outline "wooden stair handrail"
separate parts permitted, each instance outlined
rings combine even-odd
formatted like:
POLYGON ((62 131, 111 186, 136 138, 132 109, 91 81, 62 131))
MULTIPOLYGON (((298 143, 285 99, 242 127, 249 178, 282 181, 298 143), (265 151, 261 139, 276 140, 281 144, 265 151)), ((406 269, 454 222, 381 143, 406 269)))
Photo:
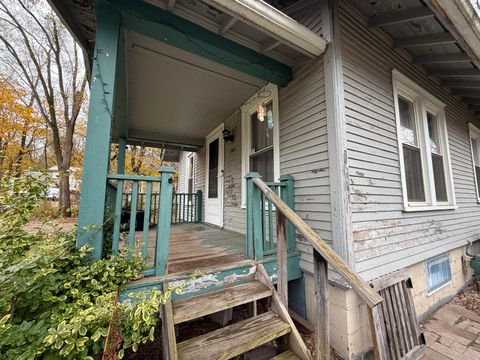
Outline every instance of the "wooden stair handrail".
POLYGON ((286 204, 275 192, 271 190, 265 182, 258 177, 253 177, 253 182, 275 206, 290 222, 310 243, 317 252, 339 273, 371 309, 383 301, 382 297, 365 282, 356 272, 352 270, 344 260, 339 256, 335 252, 330 246, 321 239, 319 235, 286 204))

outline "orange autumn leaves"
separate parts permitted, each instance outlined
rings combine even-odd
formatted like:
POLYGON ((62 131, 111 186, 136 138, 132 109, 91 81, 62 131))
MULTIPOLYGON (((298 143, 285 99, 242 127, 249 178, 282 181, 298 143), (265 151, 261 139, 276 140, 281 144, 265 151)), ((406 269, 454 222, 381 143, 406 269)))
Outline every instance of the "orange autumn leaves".
POLYGON ((26 102, 26 94, 22 91, 14 87, 4 79, 0 77, 0 176, 5 175, 18 175, 23 171, 32 167, 37 149, 39 140, 45 137, 46 131, 43 120, 36 115, 34 108, 26 102))

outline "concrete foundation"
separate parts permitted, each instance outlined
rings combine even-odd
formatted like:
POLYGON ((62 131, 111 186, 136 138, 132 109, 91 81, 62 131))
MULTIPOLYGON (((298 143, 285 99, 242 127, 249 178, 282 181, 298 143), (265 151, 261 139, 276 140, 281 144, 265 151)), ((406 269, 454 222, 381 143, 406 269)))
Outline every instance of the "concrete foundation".
MULTIPOLYGON (((368 353, 372 346, 371 332, 368 319, 367 307, 356 293, 351 289, 347 289, 331 284, 329 291, 329 304, 331 345, 344 359, 353 360, 368 358, 368 353)), ((415 306, 418 318, 422 320, 439 307, 450 300, 461 290, 465 287, 472 278, 473 273, 471 269, 462 265, 462 258, 465 254, 465 247, 453 250, 449 253, 452 278, 450 283, 430 294, 428 294, 426 276, 426 262, 421 262, 406 269, 412 280, 415 306)), ((315 321, 314 287, 312 275, 305 274, 305 293, 306 315, 308 320, 315 321)))

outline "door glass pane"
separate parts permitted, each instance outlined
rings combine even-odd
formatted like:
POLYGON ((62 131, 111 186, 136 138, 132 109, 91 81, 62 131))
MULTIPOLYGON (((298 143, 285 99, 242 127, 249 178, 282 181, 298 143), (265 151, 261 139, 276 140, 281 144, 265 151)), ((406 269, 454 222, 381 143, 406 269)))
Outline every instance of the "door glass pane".
POLYGON ((427 118, 429 137, 429 143, 431 152, 438 154, 442 154, 442 153, 439 140, 439 133, 437 117, 429 112, 427 112, 427 118))
POLYGON ((417 146, 417 137, 415 120, 414 107, 413 102, 407 100, 401 97, 398 97, 399 112, 400 118, 401 128, 401 132, 399 135, 402 143, 410 145, 417 146))
POLYGON ((407 188, 407 196, 409 202, 423 202, 426 200, 425 195, 422 169, 420 149, 415 147, 404 144, 403 147, 403 151, 405 170, 405 176, 407 188))
POLYGON ((268 182, 269 181, 274 181, 274 177, 273 154, 273 146, 269 150, 263 151, 259 153, 253 154, 250 157, 250 168, 252 172, 257 172, 261 175, 263 180, 268 182))
POLYGON ((216 139, 209 144, 209 165, 208 198, 218 198, 218 166, 219 158, 218 160, 219 154, 219 141, 220 140, 216 139))
POLYGON ((260 121, 257 116, 257 111, 251 115, 251 121, 252 137, 251 142, 252 152, 256 152, 263 149, 273 145, 273 124, 272 103, 270 102, 266 107, 266 114, 263 121, 260 121))

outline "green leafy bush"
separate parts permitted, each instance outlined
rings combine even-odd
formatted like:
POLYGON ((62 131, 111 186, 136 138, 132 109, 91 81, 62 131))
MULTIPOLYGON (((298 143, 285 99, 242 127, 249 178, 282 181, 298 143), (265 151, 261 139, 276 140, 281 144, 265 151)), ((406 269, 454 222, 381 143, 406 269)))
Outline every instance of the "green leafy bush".
POLYGON ((133 254, 130 260, 123 254, 94 262, 89 255, 91 250, 85 246, 76 250, 74 234, 57 231, 47 233, 40 231, 31 234, 24 229, 32 212, 40 201, 46 188, 33 178, 23 177, 16 179, 8 178, 0 179, 0 359, 91 359, 102 352, 107 336, 118 343, 113 349, 121 358, 125 349, 130 347, 135 351, 139 344, 153 339, 159 306, 169 296, 171 289, 164 294, 157 291, 141 294, 136 301, 116 303, 116 294, 124 289, 127 281, 136 278, 144 267, 144 259, 133 254), (122 341, 112 339, 112 334, 116 334, 122 341))

